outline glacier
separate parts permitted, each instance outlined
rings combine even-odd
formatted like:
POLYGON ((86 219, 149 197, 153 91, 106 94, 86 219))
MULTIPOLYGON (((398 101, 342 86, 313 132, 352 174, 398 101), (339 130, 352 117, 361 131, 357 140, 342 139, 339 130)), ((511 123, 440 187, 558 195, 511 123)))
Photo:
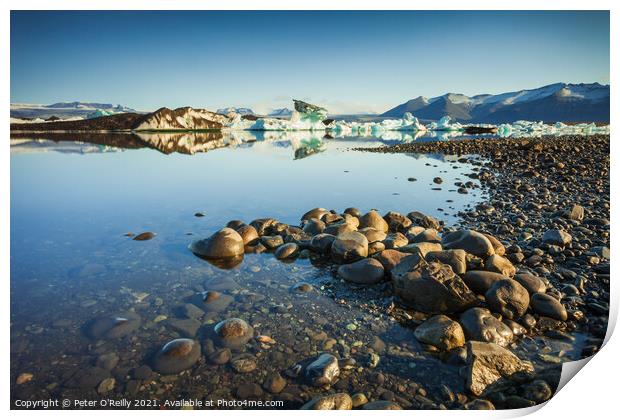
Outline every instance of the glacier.
MULTIPOLYGON (((553 124, 546 124, 541 121, 515 121, 515 123, 494 125, 490 124, 464 124, 452 120, 449 116, 445 116, 438 120, 425 125, 409 112, 405 112, 401 119, 385 119, 378 121, 352 121, 327 119, 327 109, 300 101, 294 100, 295 107, 289 119, 272 117, 257 117, 250 119, 240 114, 232 112, 227 115, 229 120, 223 123, 225 131, 233 132, 240 131, 277 131, 292 132, 297 131, 324 132, 335 138, 350 137, 376 137, 384 140, 401 141, 413 141, 423 136, 443 140, 468 134, 466 130, 483 129, 492 135, 503 138, 532 136, 537 137, 548 135, 571 135, 610 134, 609 125, 599 126, 593 123, 585 123, 569 125, 560 122, 553 124)), ((482 136, 489 134, 478 134, 482 136)))

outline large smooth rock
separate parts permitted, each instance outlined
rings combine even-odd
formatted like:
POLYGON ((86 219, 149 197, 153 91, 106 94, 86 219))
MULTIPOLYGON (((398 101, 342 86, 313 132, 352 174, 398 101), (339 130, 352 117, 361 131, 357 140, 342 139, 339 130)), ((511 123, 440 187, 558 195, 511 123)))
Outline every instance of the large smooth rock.
POLYGON ((322 221, 318 219, 311 219, 307 220, 303 227, 303 231, 311 235, 316 235, 323 232, 326 228, 326 224, 322 221))
POLYGON ((502 274, 507 277, 512 277, 516 274, 516 269, 513 265, 508 259, 501 256, 497 254, 495 254, 488 257, 485 261, 484 266, 485 270, 486 270, 502 274))
POLYGON ((431 216, 429 216, 417 211, 413 211, 409 213, 408 212, 407 216, 412 222, 415 225, 420 226, 426 228, 434 229, 438 231, 442 230, 442 225, 436 219, 431 216))
POLYGON ((486 292, 485 297, 487 303, 493 311, 500 314, 509 319, 516 319, 524 315, 528 308, 530 301, 529 293, 518 281, 507 279, 496 281, 491 288, 486 292))
POLYGON ((402 410, 402 407, 395 402, 386 400, 376 400, 363 405, 362 409, 365 410, 402 410))
POLYGON ((544 293, 546 290, 546 286, 544 281, 539 277, 532 274, 526 273, 517 273, 514 278, 517 281, 532 295, 535 293, 544 293))
POLYGON ((541 293, 535 293, 531 299, 530 305, 535 313, 562 321, 567 321, 567 312, 564 306, 560 301, 549 295, 541 293))
POLYGON ((331 234, 335 236, 338 236, 345 233, 352 232, 357 230, 356 226, 347 222, 341 222, 328 225, 323 232, 327 234, 331 234))
POLYGON ((266 235, 260 237, 260 243, 270 250, 276 249, 284 243, 283 237, 279 235, 272 235, 270 236, 266 235))
POLYGON ((235 349, 242 349, 248 341, 252 338, 254 331, 252 327, 248 323, 241 319, 237 318, 230 318, 217 323, 213 330, 216 343, 220 346, 235 349))
POLYGON ((489 310, 482 308, 471 308, 462 313, 460 317, 460 323, 468 340, 480 341, 498 344, 501 346, 506 346, 512 342, 514 338, 512 330, 506 325, 492 315, 489 310))
POLYGON ((254 227, 250 225, 244 225, 235 229, 241 237, 243 241, 244 245, 253 245, 258 241, 259 237, 258 233, 254 227))
POLYGON ((192 252, 202 257, 212 259, 218 259, 233 258, 244 254, 244 241, 240 234, 231 228, 223 228, 208 238, 195 241, 191 243, 189 247, 192 252))
POLYGON ((500 256, 504 256, 506 251, 505 247, 498 239, 491 235, 484 233, 483 234, 491 243, 494 249, 495 253, 496 254, 500 256))
POLYGON ((338 275, 345 280, 353 283, 362 284, 375 284, 381 282, 384 277, 384 269, 381 263, 377 260, 373 258, 365 258, 365 259, 349 264, 341 265, 338 269, 338 275))
POLYGON ((389 229, 388 224, 378 212, 372 209, 371 211, 360 217, 360 223, 359 227, 362 228, 370 227, 387 233, 389 229))
POLYGON ((442 250, 442 246, 440 243, 430 242, 420 242, 416 243, 412 243, 405 246, 398 248, 404 252, 414 253, 418 253, 424 257, 430 252, 437 252, 442 250))
POLYGON ((369 242, 370 243, 378 241, 383 241, 387 236, 387 235, 384 231, 380 230, 371 227, 367 227, 358 230, 360 234, 361 233, 365 235, 369 242))
POLYGON ((404 258, 411 255, 411 254, 401 252, 397 250, 393 249, 390 249, 379 252, 381 253, 377 256, 376 255, 377 260, 381 263, 386 271, 389 272, 404 258))
POLYGON ((545 232, 542 238, 542 242, 551 245, 555 245, 563 247, 569 244, 572 240, 572 236, 568 233, 563 230, 552 229, 545 232))
POLYGON ((467 343, 468 352, 467 361, 467 372, 466 387, 474 395, 479 396, 483 394, 489 385, 495 384, 504 378, 508 378, 518 372, 533 372, 533 366, 529 363, 522 361, 510 351, 496 344, 473 341, 467 343))
POLYGON ((352 410, 352 399, 348 394, 344 393, 337 393, 323 396, 319 396, 314 398, 303 405, 300 409, 305 410, 352 410))
POLYGON ((419 341, 433 346, 445 351, 451 350, 453 348, 464 346, 465 340, 464 333, 459 323, 444 315, 437 315, 424 322, 414 330, 414 335, 419 341))
POLYGON ((338 359, 334 355, 327 353, 323 353, 305 367, 304 376, 307 381, 314 386, 324 386, 332 384, 340 374, 338 363, 338 359))
POLYGON ((394 282, 398 281, 407 275, 411 272, 416 270, 426 264, 426 262, 420 254, 416 253, 417 254, 408 254, 404 258, 400 258, 397 264, 392 268, 390 273, 391 277, 394 282))
POLYGON ((421 264, 419 268, 395 279, 394 286, 396 295, 402 299, 404 303, 416 310, 427 313, 448 313, 460 311, 474 304, 477 300, 475 296, 459 276, 455 274, 449 265, 438 263, 430 263, 428 264, 421 264))
POLYGON ((386 249, 395 249, 400 248, 408 244, 408 240, 405 235, 399 232, 394 232, 396 233, 391 233, 387 235, 383 242, 384 242, 386 249))
POLYGON ((415 230, 409 229, 407 236, 410 240, 409 242, 412 243, 424 242, 441 243, 441 238, 437 230, 433 229, 424 229, 420 232, 413 235, 408 234, 415 232, 415 230))
POLYGON ((489 239, 484 235, 473 230, 460 230, 451 232, 443 236, 442 243, 444 249, 463 249, 468 253, 483 258, 485 258, 495 253, 494 247, 489 239))
POLYGON ((464 281, 475 293, 480 294, 485 294, 492 286, 496 282, 502 279, 508 278, 502 274, 493 272, 478 270, 472 270, 465 273, 462 277, 464 281))
POLYGON ((249 224, 255 228, 259 236, 264 236, 270 234, 272 227, 278 223, 276 219, 270 218, 262 218, 251 221, 249 224))
POLYGON ((389 231, 394 232, 400 231, 408 228, 412 223, 410 219, 403 215, 397 212, 391 211, 383 215, 383 218, 388 224, 389 231))
POLYGON ((368 241, 365 235, 358 232, 349 232, 336 237, 331 246, 332 258, 338 262, 352 262, 368 256, 368 241))
POLYGON ((337 238, 333 235, 322 233, 314 236, 311 240, 309 246, 313 251, 325 254, 330 252, 334 241, 337 238))
POLYGON ((200 345, 196 340, 184 338, 179 338, 166 343, 153 358, 153 368, 158 372, 166 375, 178 373, 184 370, 188 369, 196 363, 200 357, 201 353, 200 345))
POLYGON ((428 262, 432 262, 437 261, 451 266, 454 272, 459 275, 465 273, 467 268, 467 255, 465 251, 460 249, 453 250, 431 251, 426 253, 425 258, 428 262))
POLYGON ((301 219, 303 220, 316 219, 320 220, 324 215, 330 213, 327 209, 321 208, 315 208, 311 210, 310 210, 303 215, 301 219))
POLYGON ((280 260, 290 259, 296 257, 299 252, 299 246, 295 243, 286 243, 278 247, 274 253, 275 257, 280 260))

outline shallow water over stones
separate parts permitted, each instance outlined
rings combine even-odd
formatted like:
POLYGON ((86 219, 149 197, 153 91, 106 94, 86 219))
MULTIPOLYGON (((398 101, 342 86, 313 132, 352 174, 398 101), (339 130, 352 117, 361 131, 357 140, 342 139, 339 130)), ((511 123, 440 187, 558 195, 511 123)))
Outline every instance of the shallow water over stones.
MULTIPOLYGON (((296 225, 302 212, 321 204, 338 210, 357 205, 360 218, 373 207, 381 206, 381 212, 418 210, 451 223, 456 218, 436 209, 442 206, 450 215, 481 196, 475 188, 465 197, 447 188, 473 169, 467 164, 418 156, 378 156, 340 150, 329 143, 325 152, 291 164, 291 148, 280 144, 261 144, 233 150, 222 149, 193 157, 166 156, 142 152, 89 156, 12 156, 13 191, 11 305, 11 372, 33 374, 31 381, 12 386, 12 398, 97 398, 101 384, 109 397, 176 398, 181 392, 185 397, 279 399, 289 408, 298 408, 313 398, 323 396, 325 392, 289 370, 299 363, 329 352, 337 358, 339 374, 329 392, 362 393, 375 406, 412 408, 462 405, 468 401, 457 355, 451 355, 450 364, 438 350, 415 339, 414 327, 424 321, 416 311, 396 309, 397 316, 388 315, 394 299, 383 284, 360 286, 337 278, 335 266, 300 251, 295 263, 279 262, 273 255, 249 253, 220 261, 200 260, 186 247, 192 240, 207 237, 234 219, 252 220, 271 216, 296 225), (186 367, 158 372, 152 360, 170 340, 194 339, 202 350, 198 360, 186 367), (226 349, 213 333, 220 322, 233 318, 243 319, 253 331, 242 345, 226 349), (107 319, 103 331, 126 324, 124 313, 136 313, 142 322, 129 333, 111 337, 103 333, 86 336, 82 326, 94 319, 107 319), (37 187, 40 178, 33 175, 38 165, 80 178, 70 195, 51 180, 46 192, 37 187), (158 234, 149 241, 132 241, 122 233, 151 229, 158 234), (431 191, 432 178, 441 173, 443 191, 431 191), (413 174, 419 180, 413 184, 406 179, 413 174), (205 217, 194 217, 199 208, 205 217), (296 200, 283 200, 295 193, 296 200), (227 176, 214 176, 220 170, 227 176)), ((573 358, 582 340, 543 336, 520 341, 513 351, 520 357, 541 353, 537 367, 556 366, 555 361, 573 358)), ((437 221, 420 213, 407 216, 425 230, 409 235, 420 244, 435 244, 437 221)), ((241 235, 244 246, 265 246, 256 241, 273 222, 265 218, 241 235)), ((335 238, 326 233, 310 249, 332 249, 335 238)), ((380 233, 385 228, 373 215, 366 218, 380 233)), ((403 222, 390 216, 391 227, 403 222)), ((183 345, 175 357, 190 348, 183 345)))

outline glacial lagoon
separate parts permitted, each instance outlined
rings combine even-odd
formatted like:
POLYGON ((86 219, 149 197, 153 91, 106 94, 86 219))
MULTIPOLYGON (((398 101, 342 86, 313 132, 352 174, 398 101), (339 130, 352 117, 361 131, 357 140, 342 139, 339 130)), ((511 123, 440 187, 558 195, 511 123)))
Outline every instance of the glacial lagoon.
MULTIPOLYGON (((130 135, 89 135, 78 138, 14 138, 11 142, 11 371, 32 373, 34 380, 12 390, 12 398, 100 398, 104 396, 159 399, 202 398, 285 400, 287 407, 297 407, 308 398, 308 387, 288 377, 282 391, 270 392, 260 387, 270 376, 322 351, 336 349, 355 374, 335 388, 361 392, 378 400, 390 396, 382 384, 399 384, 408 394, 419 395, 417 405, 440 403, 450 393, 465 392, 458 366, 443 362, 416 341, 409 324, 378 309, 392 304, 391 296, 375 285, 370 294, 354 286, 345 287, 330 264, 311 258, 282 263, 269 254, 247 255, 235 268, 223 269, 193 255, 187 247, 192 240, 207 237, 233 219, 248 221, 268 216, 298 226, 302 214, 317 206, 340 211, 353 206, 365 212, 375 208, 382 214, 389 210, 405 213, 417 210, 453 225, 459 222, 458 212, 470 208, 486 197, 476 180, 467 177, 476 167, 444 155, 372 154, 350 149, 391 143, 389 139, 349 137, 337 139, 298 133, 280 133, 273 137, 241 138, 233 136, 153 134, 147 143, 130 135), (205 360, 179 375, 159 376, 152 371, 152 355, 169 340, 192 335, 199 338, 218 321, 235 317, 244 319, 271 341, 253 342, 242 352, 231 357, 252 359, 258 367, 249 373, 231 371, 230 367, 205 360), (89 336, 86 325, 94 319, 129 313, 140 318, 140 325, 133 333, 117 340, 89 336), (222 310, 199 315, 189 314, 187 304, 203 291, 216 291, 233 297, 232 302, 222 310), (372 348, 382 355, 380 364, 360 356, 361 348, 372 348), (155 232, 151 241, 133 241, 128 233, 155 232), (455 182, 473 181, 468 194, 458 194, 455 182), (310 284, 310 291, 295 288, 301 282, 310 284)), ((578 357, 579 336, 576 344, 545 339, 547 349, 568 359, 578 357)), ((538 352, 541 344, 538 338, 520 342, 515 354, 538 352)))

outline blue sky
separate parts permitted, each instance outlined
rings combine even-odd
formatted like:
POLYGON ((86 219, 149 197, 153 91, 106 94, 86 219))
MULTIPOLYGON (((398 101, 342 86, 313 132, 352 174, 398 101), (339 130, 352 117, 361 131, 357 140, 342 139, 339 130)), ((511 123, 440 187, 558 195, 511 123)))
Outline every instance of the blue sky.
POLYGON ((435 96, 450 92, 469 94, 494 93, 537 87, 561 81, 609 83, 609 12, 503 11, 313 12, 292 12, 142 11, 130 12, 12 11, 11 16, 11 103, 49 103, 74 100, 118 103, 142 110, 190 105, 212 109, 228 106, 248 106, 259 112, 290 105, 291 98, 300 98, 327 106, 331 112, 383 111, 416 96, 435 96))

